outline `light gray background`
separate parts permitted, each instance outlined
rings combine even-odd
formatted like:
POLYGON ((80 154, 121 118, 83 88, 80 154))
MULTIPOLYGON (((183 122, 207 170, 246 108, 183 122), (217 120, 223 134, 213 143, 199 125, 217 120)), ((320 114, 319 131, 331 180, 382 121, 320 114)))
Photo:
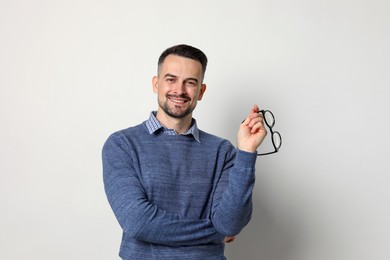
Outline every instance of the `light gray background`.
POLYGON ((281 153, 258 159, 254 201, 255 207, 252 221, 227 249, 228 259, 303 260, 390 260, 390 198, 389 155, 390 39, 389 0, 314 0, 166 1, 54 1, 0 0, 0 259, 65 259, 117 259, 121 231, 106 200, 102 184, 101 147, 111 132, 142 122, 156 106, 156 97, 152 91, 151 78, 155 75, 157 58, 165 48, 178 43, 187 43, 201 48, 209 57, 209 66, 206 77, 208 88, 195 113, 200 128, 228 139, 234 143, 238 125, 254 103, 273 111, 277 120, 275 128, 282 133, 284 141, 281 153))

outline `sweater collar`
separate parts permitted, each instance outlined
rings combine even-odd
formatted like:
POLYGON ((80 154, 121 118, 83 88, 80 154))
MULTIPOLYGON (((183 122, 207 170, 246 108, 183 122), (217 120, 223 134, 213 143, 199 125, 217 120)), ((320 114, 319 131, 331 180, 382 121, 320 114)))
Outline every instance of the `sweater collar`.
MULTIPOLYGON (((149 118, 146 122, 146 125, 150 134, 156 133, 159 129, 160 130, 165 134, 170 135, 178 135, 174 129, 165 128, 159 121, 156 117, 157 111, 152 111, 150 114, 149 118)), ((199 132, 199 130, 196 123, 196 121, 193 117, 192 122, 190 129, 186 132, 181 134, 182 135, 192 135, 196 141, 200 143, 199 132)))

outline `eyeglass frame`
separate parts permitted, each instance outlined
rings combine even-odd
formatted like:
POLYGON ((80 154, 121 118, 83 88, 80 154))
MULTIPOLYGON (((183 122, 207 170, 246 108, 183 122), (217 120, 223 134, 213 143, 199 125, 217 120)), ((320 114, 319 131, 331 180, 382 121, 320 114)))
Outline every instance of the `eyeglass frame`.
POLYGON ((271 139, 273 146, 275 150, 272 152, 264 153, 260 153, 262 154, 257 153, 257 156, 261 156, 277 153, 282 145, 282 138, 281 134, 277 131, 273 131, 273 128, 275 124, 275 117, 273 113, 269 110, 261 110, 257 113, 262 113, 263 118, 265 123, 269 129, 271 133, 271 139), (267 121, 265 115, 265 113, 269 113, 272 115, 273 119, 273 123, 271 126, 267 121), (274 141, 274 136, 275 134, 279 135, 280 139, 280 145, 277 147, 274 141))

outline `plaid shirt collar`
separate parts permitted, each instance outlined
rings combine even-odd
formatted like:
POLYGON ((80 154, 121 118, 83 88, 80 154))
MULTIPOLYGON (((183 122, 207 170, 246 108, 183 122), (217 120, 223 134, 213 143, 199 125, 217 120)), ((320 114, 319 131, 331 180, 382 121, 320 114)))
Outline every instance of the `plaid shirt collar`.
MULTIPOLYGON (((170 129, 166 128, 160 123, 156 117, 157 111, 152 111, 150 114, 149 118, 146 122, 146 125, 148 129, 150 134, 156 133, 159 129, 160 130, 165 134, 170 135, 178 135, 174 129, 170 129)), ((192 135, 196 141, 200 143, 199 134, 199 130, 197 127, 196 120, 192 118, 192 123, 190 129, 186 132, 180 135, 192 135)))

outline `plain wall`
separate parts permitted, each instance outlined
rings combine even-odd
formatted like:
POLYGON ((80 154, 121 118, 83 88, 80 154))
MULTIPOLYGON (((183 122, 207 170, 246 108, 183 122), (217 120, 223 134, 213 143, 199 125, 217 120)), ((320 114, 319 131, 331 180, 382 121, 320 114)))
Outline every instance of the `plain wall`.
POLYGON ((152 91, 151 80, 156 72, 157 58, 164 49, 177 43, 186 43, 201 48, 210 58, 205 81, 208 88, 194 115, 200 128, 235 142, 238 126, 254 103, 275 113, 276 120, 275 129, 283 135, 283 145, 280 153, 258 159, 252 221, 225 251, 229 259, 262 260, 390 260, 389 98, 390 94, 390 2, 385 0, 315 0, 167 1, 54 1, 0 0, 0 259, 62 260, 77 259, 118 259, 121 231, 105 197, 102 181, 101 148, 110 133, 142 122, 156 106, 156 96, 152 91))

